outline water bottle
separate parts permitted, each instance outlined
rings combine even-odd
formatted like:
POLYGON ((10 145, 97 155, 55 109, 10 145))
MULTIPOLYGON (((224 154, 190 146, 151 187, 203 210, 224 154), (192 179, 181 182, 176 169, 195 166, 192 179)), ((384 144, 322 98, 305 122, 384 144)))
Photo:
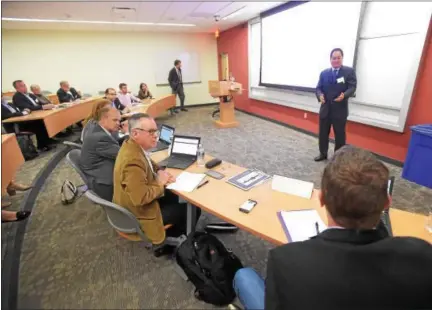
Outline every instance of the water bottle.
POLYGON ((197 152, 197 166, 202 167, 206 166, 205 165, 205 152, 203 147, 200 143, 197 152))
POLYGON ((173 142, 173 135, 171 135, 169 139, 170 141, 170 143, 168 149, 168 155, 171 155, 172 148, 173 142))

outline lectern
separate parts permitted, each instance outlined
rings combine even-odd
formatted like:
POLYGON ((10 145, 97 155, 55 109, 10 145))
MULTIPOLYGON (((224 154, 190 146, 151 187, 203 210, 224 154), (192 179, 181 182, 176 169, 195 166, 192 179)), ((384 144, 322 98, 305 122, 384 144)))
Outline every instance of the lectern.
POLYGON ((240 83, 229 81, 209 81, 209 92, 212 97, 218 97, 220 100, 220 119, 214 121, 215 126, 219 128, 228 128, 237 127, 238 123, 235 118, 235 111, 234 94, 241 94, 242 90, 242 86, 240 83))

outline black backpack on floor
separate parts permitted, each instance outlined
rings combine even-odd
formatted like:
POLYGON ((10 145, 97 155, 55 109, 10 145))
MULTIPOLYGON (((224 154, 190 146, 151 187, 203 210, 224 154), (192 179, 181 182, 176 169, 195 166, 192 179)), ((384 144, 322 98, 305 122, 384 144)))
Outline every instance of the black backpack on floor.
POLYGON ((17 135, 16 138, 24 158, 26 161, 29 160, 33 159, 39 156, 39 154, 31 139, 29 135, 17 135))
POLYGON ((232 302, 236 296, 233 287, 233 282, 234 276, 237 270, 243 267, 239 258, 226 248, 219 239, 212 235, 204 232, 196 232, 189 235, 186 241, 181 244, 176 254, 176 258, 178 265, 184 270, 189 280, 195 285, 195 296, 199 299, 208 303, 220 306, 228 304, 232 302))

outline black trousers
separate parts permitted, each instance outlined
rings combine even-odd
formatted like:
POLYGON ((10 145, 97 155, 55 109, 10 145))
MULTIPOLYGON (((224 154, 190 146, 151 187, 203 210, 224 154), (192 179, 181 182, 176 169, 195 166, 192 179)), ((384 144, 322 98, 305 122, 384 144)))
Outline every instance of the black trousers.
POLYGON ((113 185, 99 184, 101 183, 92 182, 91 187, 92 190, 101 198, 106 200, 110 202, 112 202, 113 194, 113 185))
POLYGON ((185 95, 184 92, 183 84, 179 84, 176 90, 173 90, 173 94, 179 95, 178 96, 180 100, 180 108, 184 108, 185 95))
MULTIPOLYGON (((38 120, 34 121, 22 122, 18 123, 19 129, 21 131, 26 131, 34 133, 36 135, 37 145, 37 149, 41 149, 49 145, 50 139, 46 130, 44 123, 40 120, 38 120)), ((6 132, 11 133, 15 133, 14 126, 14 124, 12 124, 6 123, 8 124, 3 124, 6 131, 6 132)))
MULTIPOLYGON (((164 225, 170 224, 174 225, 166 231, 167 236, 176 237, 186 233, 187 207, 187 203, 178 203, 179 197, 170 191, 166 190, 164 196, 158 199, 160 206, 164 225)), ((201 213, 201 209, 197 208, 196 217, 197 222, 201 213)))
POLYGON ((329 136, 331 127, 333 127, 335 138, 335 152, 340 148, 346 144, 346 124, 347 120, 342 118, 336 118, 329 117, 325 118, 320 118, 319 123, 319 149, 321 154, 327 155, 329 143, 329 136))

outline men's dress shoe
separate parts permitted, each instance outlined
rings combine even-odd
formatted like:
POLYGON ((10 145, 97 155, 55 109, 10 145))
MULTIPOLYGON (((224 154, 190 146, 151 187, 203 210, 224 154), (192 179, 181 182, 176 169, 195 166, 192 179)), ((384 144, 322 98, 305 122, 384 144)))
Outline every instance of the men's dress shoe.
POLYGON ((16 218, 18 219, 10 221, 5 220, 3 221, 2 219, 2 223, 11 222, 16 222, 21 221, 29 217, 31 213, 31 211, 20 211, 16 212, 16 218))
POLYGON ((174 246, 163 243, 162 245, 154 246, 153 251, 153 253, 155 257, 159 257, 167 255, 172 255, 174 252, 175 248, 174 246))
POLYGON ((181 108, 181 111, 187 112, 188 110, 189 109, 183 108, 181 108))
POLYGON ((51 150, 56 147, 54 146, 45 146, 37 149, 39 150, 37 151, 42 152, 46 152, 51 150))
POLYGON ((322 161, 327 159, 327 155, 321 154, 313 159, 317 162, 322 161))
POLYGON ((20 183, 11 182, 8 187, 8 189, 19 191, 25 191, 33 187, 29 185, 18 184, 20 183))
POLYGON ((2 200, 1 203, 1 208, 4 209, 2 208, 7 208, 11 206, 13 204, 11 203, 13 202, 9 201, 2 200))

